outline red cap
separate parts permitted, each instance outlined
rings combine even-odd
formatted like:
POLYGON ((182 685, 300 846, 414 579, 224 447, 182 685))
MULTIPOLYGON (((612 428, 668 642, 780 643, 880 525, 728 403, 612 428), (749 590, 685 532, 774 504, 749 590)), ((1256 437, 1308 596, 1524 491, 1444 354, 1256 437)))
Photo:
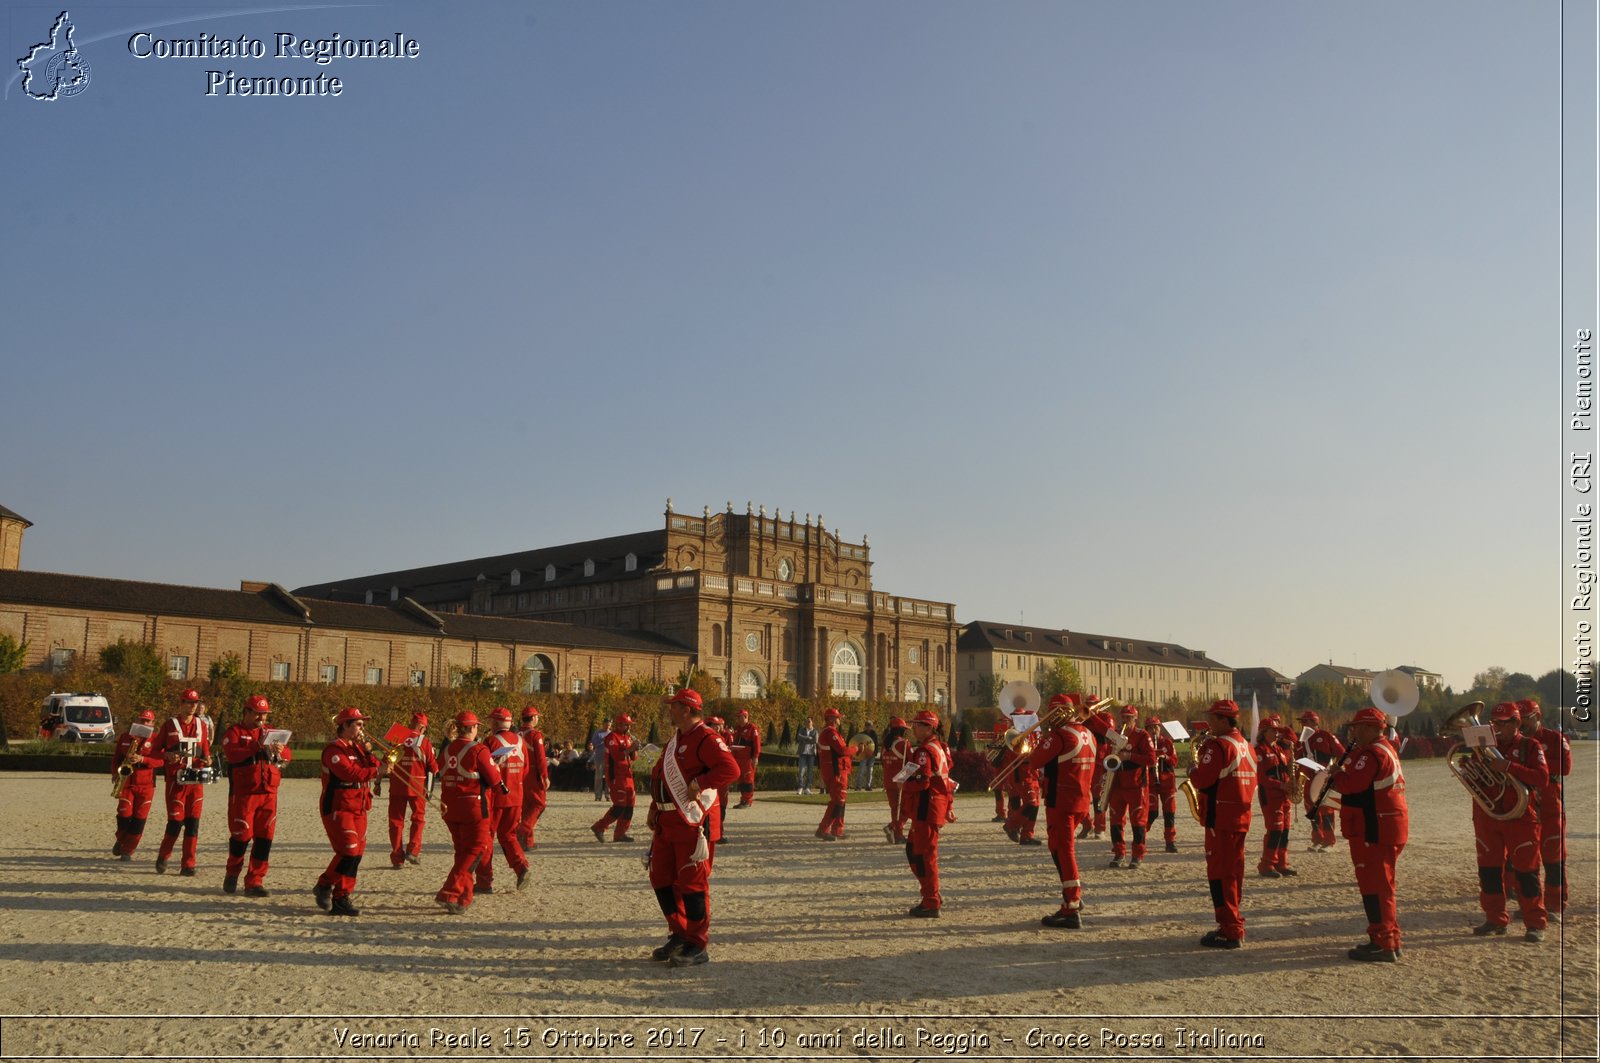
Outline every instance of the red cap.
POLYGON ((536 705, 529 704, 522 710, 521 719, 524 721, 540 717, 540 711, 536 705))
POLYGON ((679 704, 697 713, 703 710, 703 704, 701 696, 696 690, 685 688, 676 692, 664 700, 668 704, 679 704))
POLYGON ((411 718, 411 723, 414 728, 420 730, 424 729, 428 726, 429 718, 425 713, 419 712, 414 712, 411 718))
POLYGON ((1237 719, 1240 711, 1237 703, 1230 699, 1222 699, 1213 703, 1207 711, 1207 713, 1237 719))
POLYGON ((1138 715, 1138 711, 1136 707, 1130 705, 1124 707, 1121 711, 1121 715, 1125 718, 1136 718, 1138 715))
POLYGON ((337 726, 342 726, 349 722, 368 719, 358 707, 347 707, 338 713, 334 721, 337 726))
POLYGON ((625 729, 631 725, 633 721, 630 715, 624 714, 619 714, 613 721, 612 726, 613 730, 625 729))
POLYGON ((1078 695, 1069 693, 1060 693, 1052 696, 1048 705, 1049 710, 1064 706, 1077 707, 1080 703, 1078 695))
POLYGON ((1320 723, 1320 718, 1316 712, 1310 710, 1306 710, 1299 716, 1299 721, 1303 723, 1308 723, 1315 724, 1320 723))
POLYGON ((924 709, 919 711, 912 716, 912 723, 922 724, 932 727, 937 727, 940 721, 938 715, 929 709, 924 709))
POLYGON ((749 710, 742 708, 738 709, 738 715, 743 718, 749 716, 749 710))
POLYGON ((142 721, 155 721, 156 715, 153 710, 145 709, 138 713, 137 720, 142 721))
POLYGON ((1388 726, 1388 721, 1384 714, 1374 707, 1367 707, 1358 711, 1351 720, 1352 724, 1369 724, 1384 728, 1388 726))
POLYGON ((824 718, 842 718, 842 715, 838 709, 833 707, 830 707, 824 711, 824 718))
POLYGON ((511 721, 512 714, 508 707, 501 706, 493 709, 489 715, 491 719, 511 721))
POLYGON ((1153 725, 1160 725, 1162 722, 1158 716, 1152 715, 1147 717, 1145 723, 1147 727, 1153 725))
POLYGON ((1205 721, 1196 721, 1191 724, 1191 730, 1198 732, 1209 732, 1209 724, 1205 721))
POLYGON ((1520 721, 1521 713, 1516 703, 1510 702, 1502 702, 1495 706, 1491 715, 1491 721, 1498 722, 1507 720, 1520 721))
POLYGON ((1528 699, 1515 702, 1521 713, 1522 719, 1527 719, 1530 717, 1542 717, 1542 708, 1536 700, 1528 699))
POLYGON ((712 716, 705 718, 705 723, 714 729, 724 727, 724 720, 719 716, 712 716))
POLYGON ((478 717, 472 711, 461 711, 455 718, 454 722, 459 727, 476 727, 479 723, 478 717))
POLYGON ((184 690, 180 696, 180 701, 187 703, 198 703, 200 700, 200 696, 197 690, 190 688, 184 690))
POLYGON ((266 713, 270 712, 270 705, 268 699, 263 695, 257 694, 249 697, 246 702, 246 706, 247 711, 262 713, 266 713))
POLYGON ((903 719, 897 716, 891 716, 888 721, 888 727, 898 727, 903 728, 907 726, 907 722, 903 719))

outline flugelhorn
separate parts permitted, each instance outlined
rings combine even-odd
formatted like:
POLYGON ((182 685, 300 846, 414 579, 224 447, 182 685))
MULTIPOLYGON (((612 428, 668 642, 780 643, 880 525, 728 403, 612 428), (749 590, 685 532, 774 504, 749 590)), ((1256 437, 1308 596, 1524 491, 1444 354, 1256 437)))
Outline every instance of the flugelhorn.
MULTIPOLYGON (((1494 745, 1454 749, 1446 759, 1450 770, 1468 791, 1474 803, 1493 819, 1505 821, 1521 818, 1527 808, 1530 797, 1528 787, 1520 781, 1489 766, 1488 761, 1495 760, 1504 761, 1505 757, 1494 745)), ((1485 704, 1479 700, 1463 706, 1451 714, 1442 724, 1441 730, 1463 729, 1470 726, 1481 726, 1478 715, 1485 704)))

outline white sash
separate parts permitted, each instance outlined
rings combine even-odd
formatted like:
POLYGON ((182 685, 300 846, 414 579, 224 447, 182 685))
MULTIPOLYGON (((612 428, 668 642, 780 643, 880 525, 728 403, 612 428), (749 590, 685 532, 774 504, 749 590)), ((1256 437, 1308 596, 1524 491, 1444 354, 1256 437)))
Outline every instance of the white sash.
MULTIPOLYGON (((688 782, 684 778, 676 759, 676 752, 682 736, 675 732, 662 756, 663 779, 674 802, 674 810, 691 826, 699 827, 710 807, 718 801, 718 792, 714 789, 702 790, 697 799, 689 797, 688 782)), ((698 830, 695 849, 689 861, 696 864, 707 860, 710 854, 705 830, 698 830)))

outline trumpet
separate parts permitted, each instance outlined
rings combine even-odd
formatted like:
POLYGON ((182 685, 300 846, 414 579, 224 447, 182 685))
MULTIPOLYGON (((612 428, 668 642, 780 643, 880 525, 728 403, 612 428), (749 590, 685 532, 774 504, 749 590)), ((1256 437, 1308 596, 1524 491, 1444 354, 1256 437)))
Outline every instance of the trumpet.
MULTIPOLYGON (((1493 819, 1504 821, 1520 818, 1526 811, 1530 798, 1528 787, 1519 780, 1490 766, 1489 761, 1505 761, 1504 756, 1494 745, 1453 750, 1446 759, 1448 768, 1468 791, 1474 803, 1493 819)), ((1480 726, 1478 711, 1483 708, 1483 702, 1472 702, 1455 711, 1442 723, 1441 730, 1460 729, 1470 726, 1480 726)))

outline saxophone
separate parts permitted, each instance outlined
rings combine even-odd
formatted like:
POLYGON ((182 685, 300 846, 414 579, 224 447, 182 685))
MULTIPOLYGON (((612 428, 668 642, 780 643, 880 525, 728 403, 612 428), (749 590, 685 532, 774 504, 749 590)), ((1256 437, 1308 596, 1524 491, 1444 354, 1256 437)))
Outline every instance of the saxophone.
POLYGON ((137 760, 142 756, 147 739, 140 738, 137 742, 131 743, 121 762, 117 766, 111 794, 114 799, 119 799, 131 779, 137 760))

